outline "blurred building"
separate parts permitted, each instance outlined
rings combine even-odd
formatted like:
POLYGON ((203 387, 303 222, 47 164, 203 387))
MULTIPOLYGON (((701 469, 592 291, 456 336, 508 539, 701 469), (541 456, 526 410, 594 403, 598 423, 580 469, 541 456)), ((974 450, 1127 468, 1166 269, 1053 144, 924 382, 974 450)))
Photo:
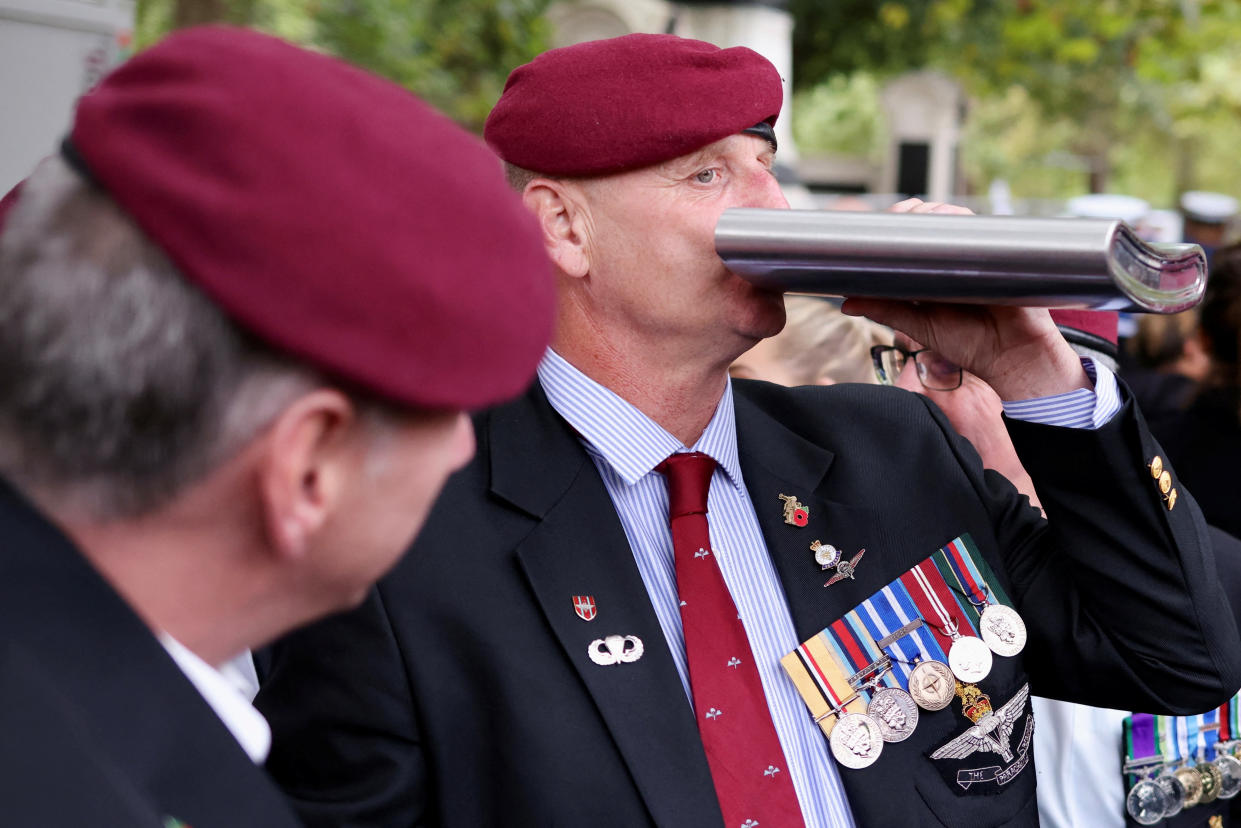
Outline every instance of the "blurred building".
POLYGON ((37 162, 51 152, 66 131, 78 96, 92 86, 105 72, 128 54, 134 21, 134 0, 0 0, 0 107, 4 126, 0 133, 0 194, 4 193, 30 172, 37 162))

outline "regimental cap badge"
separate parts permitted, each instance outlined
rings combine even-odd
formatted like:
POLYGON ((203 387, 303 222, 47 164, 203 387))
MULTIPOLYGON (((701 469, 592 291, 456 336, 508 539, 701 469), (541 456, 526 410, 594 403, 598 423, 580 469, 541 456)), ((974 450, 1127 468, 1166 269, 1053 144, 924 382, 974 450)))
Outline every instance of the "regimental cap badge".
POLYGON ((799 527, 803 527, 807 525, 809 517, 809 509, 797 500, 796 496, 788 495, 781 493, 778 497, 784 502, 783 517, 786 524, 799 527))
POLYGON ((575 595, 572 599, 574 610, 578 617, 585 621, 592 621, 596 616, 597 612, 597 608, 594 596, 575 595))
POLYGON ((976 685, 957 682, 956 687, 956 693, 961 700, 963 714, 975 724, 993 712, 990 697, 984 693, 976 685))
POLYGON ((840 550, 829 544, 823 544, 817 539, 810 544, 810 548, 814 555, 815 561, 825 570, 834 566, 840 561, 842 554, 840 550))

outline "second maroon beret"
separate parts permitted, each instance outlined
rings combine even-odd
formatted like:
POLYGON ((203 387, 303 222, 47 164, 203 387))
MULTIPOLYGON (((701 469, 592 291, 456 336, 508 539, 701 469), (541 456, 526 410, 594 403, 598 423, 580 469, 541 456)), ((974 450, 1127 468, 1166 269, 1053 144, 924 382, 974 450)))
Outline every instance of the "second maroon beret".
POLYGON ((182 271, 240 325, 271 344, 372 392, 410 406, 453 409, 479 407, 513 396, 528 384, 551 336, 554 313, 553 273, 533 218, 507 185, 494 155, 479 141, 404 89, 337 60, 252 31, 209 26, 177 33, 120 66, 79 102, 67 151, 182 271))
POLYGON ((650 165, 689 153, 762 122, 774 125, 783 101, 780 74, 766 58, 743 46, 723 49, 709 43, 670 35, 632 34, 620 37, 587 42, 548 51, 510 73, 503 94, 487 120, 484 137, 501 158, 520 167, 552 175, 585 176, 606 174, 650 165))

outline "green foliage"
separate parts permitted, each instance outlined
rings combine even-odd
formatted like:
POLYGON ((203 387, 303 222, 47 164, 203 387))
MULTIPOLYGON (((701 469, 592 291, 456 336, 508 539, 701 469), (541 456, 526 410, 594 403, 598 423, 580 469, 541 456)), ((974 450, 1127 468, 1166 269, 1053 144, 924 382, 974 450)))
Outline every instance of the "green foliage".
POLYGON ((826 153, 867 157, 873 161, 879 161, 886 148, 886 131, 879 105, 879 84, 873 74, 859 71, 848 76, 838 75, 812 88, 794 93, 792 121, 794 137, 801 152, 826 153))
MULTIPOLYGON (((986 0, 790 0, 797 22, 794 40, 794 78, 804 99, 809 87, 832 88, 833 78, 867 70, 883 77, 915 69, 934 67, 957 79, 976 102, 963 145, 963 166, 978 187, 999 174, 1011 180, 1018 195, 1053 195, 1085 189, 1126 189, 1161 204, 1173 201, 1180 190, 1196 187, 1241 190, 1236 148, 1241 137, 1241 3, 1231 0, 986 0)), ((858 116, 862 123, 871 116, 863 107, 858 116)))
POLYGON ((407 87, 467 127, 479 132, 487 113, 498 98, 509 70, 548 48, 550 29, 542 14, 550 0, 138 0, 138 45, 148 44, 169 30, 190 6, 215 6, 216 19, 252 26, 341 57, 407 87))

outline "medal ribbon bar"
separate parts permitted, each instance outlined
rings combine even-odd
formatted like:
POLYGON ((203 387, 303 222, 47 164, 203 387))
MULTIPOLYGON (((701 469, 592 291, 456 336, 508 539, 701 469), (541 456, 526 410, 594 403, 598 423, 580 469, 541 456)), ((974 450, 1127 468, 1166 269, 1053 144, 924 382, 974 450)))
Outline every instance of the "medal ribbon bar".
POLYGON ((892 669, 901 689, 907 691, 911 673, 917 662, 924 661, 939 661, 947 664, 947 657, 932 631, 922 618, 912 598, 898 578, 859 606, 858 613, 871 637, 877 640, 883 649, 892 659, 892 669))
POLYGON ((859 616, 858 610, 854 608, 823 631, 834 654, 846 671, 851 671, 850 684, 862 697, 865 702, 870 702, 870 691, 864 688, 868 678, 882 672, 875 683, 895 687, 900 685, 888 670, 892 662, 877 646, 859 616))
POLYGON ((1197 756, 1199 762, 1208 762, 1214 760, 1216 756, 1216 750, 1215 746, 1220 737, 1220 732, 1219 709, 1213 709, 1193 718, 1198 719, 1199 741, 1197 756))
POLYGON ((950 586, 955 583, 968 601, 967 613, 976 626, 983 608, 989 603, 996 602, 1011 607, 1011 603, 990 568, 980 554, 969 535, 965 534, 946 545, 932 556, 944 579, 950 586))
POLYGON ((865 713, 866 703, 850 684, 844 669, 831 653, 825 630, 817 634, 781 659, 781 664, 798 690, 812 717, 819 725, 825 736, 830 736, 839 716, 845 713, 865 713))
POLYGON ((1126 790, 1130 789, 1139 779, 1149 775, 1150 771, 1163 765, 1166 759, 1162 754, 1157 739, 1155 717, 1150 714, 1135 713, 1125 719, 1123 723, 1125 746, 1125 754, 1124 771, 1126 775, 1126 790))
POLYGON ((901 576, 900 581, 909 594, 922 617, 932 629, 937 641, 944 652, 949 652, 955 637, 953 632, 963 636, 977 636, 977 630, 955 593, 949 589, 942 575, 929 558, 901 576))

